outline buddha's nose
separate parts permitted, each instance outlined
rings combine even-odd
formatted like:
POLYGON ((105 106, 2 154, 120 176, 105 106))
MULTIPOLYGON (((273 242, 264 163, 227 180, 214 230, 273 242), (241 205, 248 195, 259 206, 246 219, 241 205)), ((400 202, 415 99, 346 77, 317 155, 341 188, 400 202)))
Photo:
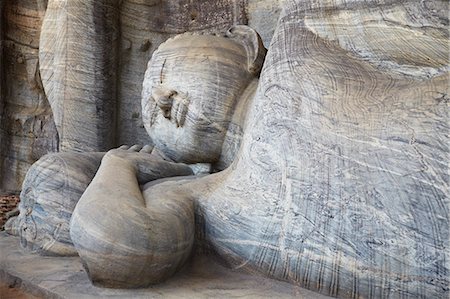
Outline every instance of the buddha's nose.
POLYGON ((173 96, 176 95, 176 91, 160 88, 156 88, 153 92, 153 97, 157 105, 161 110, 165 118, 170 119, 171 117, 171 111, 173 103, 173 96))
POLYGON ((157 99, 156 102, 158 106, 161 110, 165 118, 170 119, 171 115, 172 102, 172 98, 159 98, 161 99, 157 99))

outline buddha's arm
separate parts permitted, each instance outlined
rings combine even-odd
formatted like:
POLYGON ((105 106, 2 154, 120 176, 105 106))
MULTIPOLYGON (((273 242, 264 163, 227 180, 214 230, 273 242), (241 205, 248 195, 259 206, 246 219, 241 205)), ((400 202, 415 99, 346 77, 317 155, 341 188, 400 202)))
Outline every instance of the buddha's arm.
POLYGON ((116 152, 105 156, 95 177, 81 198, 73 214, 71 222, 71 238, 93 282, 109 287, 140 287, 163 280, 179 268, 189 255, 193 243, 194 231, 194 213, 191 201, 182 202, 168 198, 166 204, 146 206, 138 181, 138 172, 145 170, 145 177, 149 180, 160 178, 193 174, 187 165, 168 162, 152 158, 146 153, 146 166, 143 160, 136 164, 140 153, 116 152))

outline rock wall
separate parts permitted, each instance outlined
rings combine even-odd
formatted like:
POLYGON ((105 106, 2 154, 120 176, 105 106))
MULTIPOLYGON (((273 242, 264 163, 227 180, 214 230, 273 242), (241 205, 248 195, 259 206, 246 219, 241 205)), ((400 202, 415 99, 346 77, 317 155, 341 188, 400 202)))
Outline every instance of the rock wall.
POLYGON ((103 151, 120 144, 151 143, 143 128, 140 106, 141 88, 146 65, 153 51, 159 44, 175 34, 190 31, 200 32, 209 31, 226 31, 232 24, 245 22, 244 5, 239 1, 210 0, 199 3, 185 0, 173 1, 95 1, 74 1, 68 2, 50 1, 43 27, 40 54, 42 76, 45 90, 52 106, 60 138, 61 151, 103 151))
MULTIPOLYGON (((271 44, 255 98, 249 111, 241 149, 232 166, 222 172, 193 181, 180 182, 166 181, 148 187, 145 192, 153 196, 183 196, 183 188, 190 187, 189 198, 194 198, 200 242, 236 268, 246 268, 275 278, 289 281, 332 296, 355 298, 448 298, 450 290, 448 255, 449 242, 448 103, 449 62, 448 25, 448 1, 332 0, 311 1, 287 0, 271 44)), ((24 99, 18 95, 11 101, 15 92, 41 94, 33 61, 21 66, 25 60, 19 54, 35 55, 33 40, 11 41, 20 51, 5 44, 3 95, 4 103, 2 124, 9 143, 2 143, 11 153, 25 153, 29 148, 16 148, 24 127, 11 133, 17 115, 30 116, 13 109, 24 99), (32 87, 23 88, 23 82, 27 82, 32 87)), ((120 43, 120 51, 131 50, 129 58, 120 53, 118 62, 120 78, 129 78, 129 82, 117 86, 123 112, 116 123, 122 136, 131 136, 140 122, 128 122, 138 116, 132 98, 140 93, 133 81, 139 77, 131 72, 158 40, 137 35, 142 31, 131 26, 122 36, 130 35, 120 43), (134 93, 128 102, 128 89, 134 93)), ((161 16, 180 17, 180 29, 211 30, 190 24, 202 15, 191 2, 178 2, 188 6, 179 7, 180 12, 160 9, 161 16)), ((119 20, 134 19, 139 7, 165 7, 163 2, 154 3, 137 1, 125 2, 119 20)), ((17 12, 12 8, 25 1, 7 3, 4 13, 8 18, 3 32, 6 42, 21 24, 13 26, 17 12)), ((166 20, 164 24, 149 25, 149 32, 163 36, 177 33, 176 24, 166 20)), ((266 14, 257 1, 249 1, 248 21, 258 24, 258 17, 266 14)), ((231 12, 229 22, 236 22, 236 3, 230 6, 216 6, 214 12, 231 12)), ((275 2, 263 2, 267 5, 273 20, 277 14, 275 2)), ((269 42, 271 34, 267 28, 265 41, 269 42)))
POLYGON ((19 190, 26 172, 32 163, 48 152, 58 151, 58 139, 50 107, 42 88, 39 71, 38 50, 40 34, 40 28, 44 14, 46 5, 45 1, 28 0, 8 1, 2 1, 3 8, 1 17, 2 31, 2 45, 3 51, 2 55, 1 106, 1 124, 0 161, 1 167, 0 190, 19 190))
POLYGON ((247 5, 246 9, 248 22, 248 25, 256 30, 260 35, 266 48, 269 48, 270 43, 276 27, 279 16, 280 17, 282 0, 247 0, 247 5))
MULTIPOLYGON (((448 1, 386 1, 382 0, 324 1, 285 0, 285 6, 267 55, 256 97, 250 110, 240 153, 232 166, 213 177, 215 187, 201 189, 198 209, 199 231, 204 231, 207 242, 213 250, 237 268, 248 268, 276 278, 290 281, 329 295, 346 298, 449 298, 449 208, 448 85, 449 80, 448 1)), ((172 186, 166 185, 164 190, 171 190, 172 186)))
POLYGON ((124 0, 120 9, 121 41, 119 62, 118 101, 118 116, 117 123, 118 129, 117 144, 132 144, 139 143, 143 144, 152 143, 144 128, 140 104, 143 79, 147 64, 154 50, 163 42, 174 35, 188 31, 193 32, 225 32, 233 23, 246 24, 245 1, 241 0, 225 0, 191 1, 186 0, 170 1, 148 1, 124 0))
POLYGON ((118 12, 119 1, 83 1, 79 0, 65 1, 50 0, 42 26, 39 54, 40 68, 43 86, 53 111, 55 123, 58 131, 61 151, 102 151, 113 147, 115 134, 117 62, 117 49, 120 39, 118 12))
POLYGON ((1 14, 3 59, 0 69, 2 70, 0 110, 0 169, 1 173, 0 190, 19 190, 26 172, 33 162, 46 153, 61 150, 83 151, 104 150, 122 144, 153 144, 143 126, 140 102, 143 77, 148 62, 154 50, 163 42, 176 34, 188 31, 205 32, 224 31, 232 25, 249 23, 262 35, 266 48, 270 42, 279 12, 279 0, 211 0, 200 2, 184 0, 172 1, 159 1, 125 0, 120 3, 107 1, 108 10, 97 1, 73 1, 67 2, 40 0, 3 0, 1 14), (41 36, 41 27, 46 12, 47 16, 41 36), (99 72, 107 76, 96 76, 99 72), (52 111, 48 98, 54 107, 52 111), (68 15, 67 10, 75 11, 68 15), (98 36, 107 36, 101 40, 98 36))

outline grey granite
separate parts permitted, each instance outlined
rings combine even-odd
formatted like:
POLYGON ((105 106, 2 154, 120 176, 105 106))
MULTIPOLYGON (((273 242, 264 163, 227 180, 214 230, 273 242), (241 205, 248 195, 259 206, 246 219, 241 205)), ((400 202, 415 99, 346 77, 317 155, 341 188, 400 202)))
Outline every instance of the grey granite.
POLYGON ((47 298, 198 298, 306 298, 311 299, 328 297, 315 293, 287 283, 251 275, 235 270, 227 269, 207 257, 197 257, 185 267, 182 271, 166 282, 149 288, 132 290, 111 289, 95 287, 90 283, 78 257, 45 257, 19 250, 19 238, 0 233, 0 281, 7 284, 19 286, 29 293, 47 298))
POLYGON ((53 118, 53 114, 40 80, 38 52, 40 36, 40 29, 45 12, 44 0, 2 1, 0 5, 0 53, 1 58, 0 69, 1 76, 0 98, 0 190, 18 191, 25 176, 32 164, 45 154, 58 151, 58 137, 53 118))
MULTIPOLYGON (((334 296, 353 298, 449 298, 450 288, 449 247, 449 159, 448 84, 449 80, 448 1, 378 0, 285 0, 282 5, 280 15, 258 83, 253 97, 246 109, 237 110, 242 130, 231 129, 215 117, 219 111, 228 116, 227 101, 218 101, 216 106, 208 99, 227 99, 230 90, 222 87, 233 75, 232 68, 209 55, 218 43, 207 42, 202 52, 192 38, 192 48, 179 47, 181 55, 160 56, 151 72, 152 84, 143 84, 143 101, 149 109, 142 111, 143 121, 155 146, 171 159, 186 163, 218 163, 217 140, 211 136, 242 135, 240 147, 230 166, 223 171, 199 178, 153 182, 141 189, 140 182, 141 164, 133 164, 135 153, 122 152, 122 157, 106 155, 95 178, 76 205, 70 224, 70 238, 89 269, 89 262, 108 275, 107 279, 122 277, 121 281, 136 287, 136 268, 147 272, 150 266, 138 262, 151 248, 148 262, 168 248, 183 258, 192 241, 213 252, 226 263, 334 296), (199 149, 200 140, 206 145, 201 150, 214 150, 212 158, 196 160, 184 150, 199 149), (189 127, 202 129, 189 144, 183 139, 169 144, 170 138, 186 138, 185 130, 189 127), (191 72, 181 73, 178 68, 186 64, 191 72), (164 136, 157 143, 152 129, 164 136), (182 63, 171 60, 183 56, 182 63), (202 68, 210 61, 212 67, 202 68)), ((86 2, 103 22, 100 29, 111 22, 110 15, 102 16, 102 6, 91 0, 86 2)), ((242 59, 226 59, 240 68, 247 65, 242 59)), ((245 50, 256 55, 255 47, 245 47, 256 43, 244 43, 245 50)), ((93 43, 94 49, 105 49, 99 38, 93 43)), ((221 53, 239 54, 235 46, 221 53)), ((154 175, 159 167, 142 167, 154 175)), ((95 74, 109 76, 108 71, 101 68, 95 74)), ((139 43, 139 49, 148 49, 150 43, 139 43)), ((56 74, 55 80, 72 79, 56 74)), ((77 133, 81 132, 70 124, 69 128, 77 133)), ((74 46, 69 41, 63 47, 74 46)))
POLYGON ((161 43, 179 33, 187 32, 225 32, 231 25, 251 23, 263 36, 266 46, 270 42, 279 13, 279 0, 210 0, 201 2, 188 0, 164 1, 141 1, 131 0, 98 2, 93 1, 15 0, 11 1, 1 0, 0 5, 0 34, 1 38, 0 49, 0 88, 2 95, 0 99, 0 189, 20 191, 27 171, 35 161, 47 153, 62 150, 106 150, 114 146, 137 143, 148 144, 153 143, 144 128, 140 103, 143 79, 147 63, 153 52, 161 43), (97 30, 103 30, 102 38, 90 36, 87 29, 92 24, 98 24, 97 30), (109 74, 105 76, 95 76, 97 69, 109 74), (107 22, 102 23, 97 19, 106 15, 107 22), (82 108, 76 104, 80 101, 84 103, 82 108), (78 33, 80 27, 86 35, 78 33), (54 73, 58 80, 51 80, 54 73), (95 8, 95 13, 88 11, 95 8))

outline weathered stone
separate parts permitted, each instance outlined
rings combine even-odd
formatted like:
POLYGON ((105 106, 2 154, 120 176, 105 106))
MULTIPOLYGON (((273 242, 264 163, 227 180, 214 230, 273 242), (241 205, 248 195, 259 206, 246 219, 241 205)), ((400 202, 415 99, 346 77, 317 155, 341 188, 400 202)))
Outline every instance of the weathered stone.
POLYGON ((42 27, 39 52, 40 68, 43 85, 53 111, 56 126, 58 130, 61 150, 86 151, 104 151, 113 147, 115 140, 116 76, 117 70, 117 54, 119 38, 119 31, 118 0, 87 1, 81 0, 64 1, 50 0, 42 27))
POLYGON ((30 168, 24 180, 19 207, 20 212, 19 216, 9 219, 5 226, 5 230, 11 234, 20 236, 22 246, 34 252, 46 255, 77 255, 69 235, 69 224, 73 209, 84 191, 94 176, 99 166, 104 153, 58 153, 44 156, 30 168))
MULTIPOLYGON (((250 111, 239 156, 229 169, 187 188, 202 191, 188 197, 198 196, 197 215, 207 245, 232 264, 255 269, 267 275, 290 281, 327 294, 343 297, 399 298, 403 296, 445 298, 449 295, 449 266, 447 262, 449 245, 448 142, 448 20, 442 15, 448 8, 445 2, 385 1, 287 1, 267 57, 257 94, 250 111), (213 187, 201 188, 209 181, 213 187), (339 15, 349 16, 344 23, 339 15)), ((149 196, 158 192, 157 188, 168 190, 176 187, 167 183, 145 190, 149 196)), ((170 192, 183 193, 178 189, 170 192)))
POLYGON ((248 25, 256 30, 260 34, 266 48, 269 48, 270 43, 274 32, 276 27, 277 22, 281 12, 281 0, 247 0, 247 10, 248 25))
POLYGON ((58 137, 53 121, 52 112, 43 91, 40 80, 38 56, 38 47, 40 35, 40 28, 45 10, 46 1, 26 0, 2 1, 3 10, 1 15, 2 33, 1 45, 2 51, 2 60, 0 72, 2 72, 1 85, 0 114, 0 190, 19 190, 23 179, 29 167, 39 158, 49 152, 55 152, 58 148, 58 137))
POLYGON ((118 116, 117 145, 124 144, 153 144, 144 127, 140 103, 141 102, 142 84, 147 64, 152 54, 162 42, 175 35, 186 32, 224 32, 235 23, 245 24, 244 1, 240 0, 209 0, 200 2, 184 0, 170 1, 140 1, 124 0, 120 8, 121 32, 121 41, 123 45, 119 63, 118 102, 118 116), (150 42, 148 50, 142 52, 142 45, 150 42))
MULTIPOLYGON (((191 253, 195 230, 194 201, 174 194, 163 200, 154 200, 155 195, 143 197, 139 184, 148 182, 157 184, 156 179, 193 174, 184 163, 215 163, 223 156, 234 155, 231 151, 222 156, 222 146, 231 121, 239 135, 242 131, 242 117, 250 98, 244 91, 259 73, 266 52, 259 37, 255 31, 246 26, 235 26, 224 36, 214 36, 185 34, 166 41, 156 50, 148 66, 145 76, 142 95, 142 104, 146 128, 155 143, 155 147, 176 163, 155 159, 148 153, 119 150, 110 151, 103 159, 97 174, 79 201, 73 213, 70 231, 72 240, 94 284, 118 288, 143 287, 163 281, 174 274, 184 264, 191 253), (124 219, 134 219, 128 225, 118 227, 114 225, 124 219)), ((241 138, 233 138, 238 144, 241 138)))
MULTIPOLYGON (((201 250, 214 254, 231 266, 251 270, 334 296, 345 297, 391 298, 414 297, 447 298, 449 294, 449 243, 448 102, 449 62, 448 3, 444 1, 329 0, 321 1, 288 0, 283 2, 283 8, 259 82, 239 70, 242 66, 253 74, 251 62, 262 58, 250 34, 242 27, 236 31, 246 43, 223 46, 224 37, 182 35, 163 44, 153 57, 145 77, 141 112, 133 108, 129 115, 136 120, 141 116, 159 154, 137 148, 115 150, 106 155, 98 172, 76 206, 71 222, 71 237, 94 283, 115 287, 138 287, 161 281, 176 272, 187 258, 195 238, 201 250), (168 162, 164 159, 190 163, 209 162, 217 174, 169 178, 190 173, 185 164, 168 162), (230 94, 244 99, 242 107, 230 99, 230 94), (247 54, 247 64, 241 53, 244 48, 247 54), (214 61, 216 68, 203 66, 214 61), (200 40, 208 41, 199 49, 200 40)), ((202 17, 201 9, 184 10, 182 14, 161 24, 156 17, 148 22, 171 31, 179 23, 184 28, 202 17)), ((146 37, 138 40, 129 39, 120 46, 121 51, 135 51, 147 56, 160 42, 146 37), (149 51, 141 51, 142 40, 152 40, 149 51)), ((267 15, 276 16, 276 2, 264 1, 270 8, 267 15)), ((254 2, 249 2, 254 17, 265 12, 257 9, 254 2)), ((152 8, 165 3, 147 2, 152 8)), ((264 42, 271 38, 268 30, 264 42)))
POLYGON ((243 18, 241 12, 232 1, 208 0, 200 9, 199 4, 184 0, 167 2, 153 1, 147 2, 125 1, 108 1, 100 5, 98 1, 73 1, 67 2, 49 1, 40 41, 40 65, 44 87, 54 112, 62 150, 89 151, 98 151, 107 150, 118 144, 129 143, 152 143, 142 126, 140 107, 141 85, 146 64, 152 52, 159 44, 175 34, 187 31, 224 31, 243 18), (119 48, 126 50, 120 53, 119 48), (82 102, 83 109, 79 109, 82 102))
MULTIPOLYGON (((220 173, 194 180, 152 183, 143 189, 143 199, 158 206, 171 201, 185 203, 194 200, 199 234, 206 246, 233 265, 255 270, 270 276, 300 284, 324 293, 344 297, 366 296, 375 298, 385 296, 396 298, 400 296, 446 298, 449 293, 449 271, 446 259, 449 244, 448 191, 448 123, 446 90, 448 82, 446 21, 429 4, 412 2, 394 3, 377 2, 315 3, 287 2, 272 43, 257 93, 248 117, 241 150, 232 166, 220 173), (340 33, 339 15, 349 16, 353 23, 340 33), (354 42, 350 45, 346 40, 347 33, 354 42)), ((160 93, 165 97, 158 115, 161 120, 167 116, 164 106, 171 93, 160 93)), ((81 227, 89 220, 77 214, 71 228, 81 227)), ((131 188, 137 188, 128 175, 122 172, 131 188)), ((124 276, 132 266, 127 263, 123 270, 124 276)), ((91 222, 89 229, 95 232, 98 226, 91 222)))
MULTIPOLYGON (((261 31, 268 45, 278 15, 276 2, 272 5, 273 11, 263 16, 264 22, 258 22, 264 11, 256 4, 247 4, 240 0, 210 0, 199 3, 185 0, 171 1, 139 1, 125 0, 120 3, 108 1, 107 6, 97 5, 101 2, 50 1, 47 10, 47 0, 6 0, 1 2, 5 9, 2 19, 3 28, 6 38, 1 40, 6 62, 2 64, 3 73, 8 75, 2 81, 10 88, 2 88, 2 97, 0 106, 0 146, 5 170, 2 174, 2 189, 19 191, 26 172, 33 162, 46 153, 57 151, 61 143, 61 150, 106 150, 121 144, 153 144, 143 126, 140 102, 143 78, 148 60, 153 52, 161 43, 181 32, 225 32, 232 24, 245 24, 249 18, 254 27, 261 31), (25 133, 25 127, 11 134, 10 124, 19 123, 24 117, 44 123, 44 132, 25 133), (40 68, 46 95, 52 104, 56 119, 56 128, 52 112, 43 92, 39 69, 40 68), (39 109, 35 110, 35 105, 27 102, 34 98, 40 102, 39 109), (45 13, 47 18, 42 27, 43 34, 40 39, 41 24, 45 13), (29 75, 28 84, 23 76, 25 67, 29 75), (37 63, 37 51, 41 52, 40 67, 37 63)), ((264 9, 270 6, 265 4, 264 9)))
POLYGON ((0 233, 0 247, 2 251, 0 255, 0 293, 8 298, 17 298, 8 296, 8 292, 2 293, 1 282, 6 283, 22 289, 40 298, 83 298, 87 299, 108 298, 131 298, 135 299, 162 298, 196 298, 200 299, 217 298, 246 298, 255 299, 264 298, 321 299, 330 298, 307 290, 294 285, 246 273, 238 269, 228 269, 216 261, 213 256, 195 256, 181 271, 177 276, 162 284, 143 289, 129 290, 120 289, 100 288, 92 285, 85 272, 79 257, 43 257, 19 250, 19 238, 0 233))

